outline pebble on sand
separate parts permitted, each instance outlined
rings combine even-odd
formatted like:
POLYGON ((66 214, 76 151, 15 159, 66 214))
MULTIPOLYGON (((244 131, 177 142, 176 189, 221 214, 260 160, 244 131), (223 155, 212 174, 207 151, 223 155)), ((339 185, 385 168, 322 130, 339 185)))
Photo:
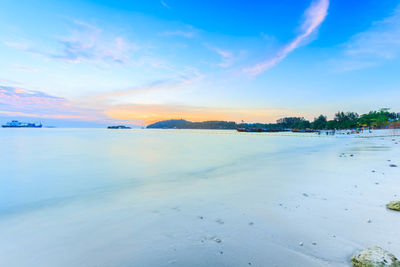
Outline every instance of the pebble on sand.
POLYGON ((224 221, 221 219, 216 219, 215 222, 219 224, 224 224, 224 221))
POLYGON ((393 167, 397 167, 397 165, 395 164, 391 164, 388 166, 393 167))
POLYGON ((386 205, 387 208, 393 210, 400 211, 400 201, 392 201, 387 204, 386 205))
POLYGON ((354 267, 373 267, 377 266, 382 267, 386 266, 395 267, 400 267, 400 262, 394 255, 387 251, 379 247, 375 246, 371 247, 365 249, 358 254, 352 256, 351 261, 354 267))
POLYGON ((218 238, 214 238, 213 240, 218 243, 221 243, 222 241, 222 240, 218 238))

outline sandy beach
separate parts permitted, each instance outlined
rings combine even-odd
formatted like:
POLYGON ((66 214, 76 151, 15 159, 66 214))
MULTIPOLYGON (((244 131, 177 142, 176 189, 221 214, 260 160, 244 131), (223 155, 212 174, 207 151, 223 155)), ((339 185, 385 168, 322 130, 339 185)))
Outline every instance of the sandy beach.
POLYGON ((368 246, 377 245, 400 257, 400 212, 387 210, 385 206, 389 201, 400 200, 400 136, 395 131, 377 131, 374 135, 354 136, 318 136, 314 134, 242 134, 231 131, 156 131, 136 130, 110 133, 103 130, 75 130, 49 129, 40 133, 27 131, 17 135, 2 131, 2 151, 0 157, 4 174, 1 179, 0 230, 0 266, 350 266, 350 256, 368 246), (11 149, 18 141, 33 145, 17 150, 11 149), (48 168, 34 168, 46 164, 48 168), (39 152, 35 148, 44 145, 39 152), (57 150, 51 149, 58 143, 57 150))

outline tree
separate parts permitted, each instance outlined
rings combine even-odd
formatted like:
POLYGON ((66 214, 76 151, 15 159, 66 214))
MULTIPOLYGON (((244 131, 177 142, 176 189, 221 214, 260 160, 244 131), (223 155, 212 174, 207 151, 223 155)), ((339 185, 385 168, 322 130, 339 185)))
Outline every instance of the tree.
POLYGON ((301 129, 307 129, 311 128, 311 124, 310 121, 306 120, 303 120, 299 123, 298 124, 296 128, 301 129))
POLYGON ((338 128, 338 122, 335 120, 329 120, 331 121, 327 121, 326 128, 328 129, 332 129, 330 130, 338 128))
POLYGON ((314 120, 311 125, 311 128, 316 129, 325 129, 327 124, 327 117, 323 115, 320 115, 318 118, 314 118, 314 120))
POLYGON ((359 115, 357 113, 353 112, 345 112, 347 113, 341 112, 340 111, 335 114, 334 121, 336 121, 336 128, 341 129, 346 129, 355 128, 357 127, 359 115))
POLYGON ((310 122, 302 117, 287 117, 277 120, 277 125, 281 128, 291 128, 302 129, 309 128, 310 126, 310 122))
POLYGON ((378 111, 371 111, 367 114, 363 114, 359 119, 359 126, 377 127, 379 128, 385 125, 392 119, 396 119, 398 116, 398 114, 389 112, 389 109, 385 108, 386 109, 381 109, 378 111))

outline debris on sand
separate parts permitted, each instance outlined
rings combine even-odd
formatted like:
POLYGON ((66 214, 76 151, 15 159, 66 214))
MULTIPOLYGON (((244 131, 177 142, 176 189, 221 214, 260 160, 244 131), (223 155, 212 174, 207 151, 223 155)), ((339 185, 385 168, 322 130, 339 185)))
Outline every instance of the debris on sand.
POLYGON ((222 240, 218 238, 214 238, 213 240, 217 243, 221 243, 222 241, 222 240))
POLYGON ((397 167, 397 165, 395 164, 391 164, 388 166, 393 167, 397 167))
POLYGON ((308 197, 309 195, 305 193, 301 194, 305 197, 308 197))
POLYGON ((215 222, 217 222, 219 224, 224 224, 224 221, 221 219, 216 219, 215 222))
POLYGON ((392 201, 387 204, 386 205, 387 208, 393 210, 400 211, 400 201, 392 201))
POLYGON ((368 218, 367 223, 371 223, 372 221, 373 220, 369 219, 368 218))
POLYGON ((394 255, 387 251, 379 247, 375 246, 371 247, 365 249, 359 254, 352 256, 351 261, 354 267, 382 267, 386 266, 391 267, 400 267, 400 262, 394 255))

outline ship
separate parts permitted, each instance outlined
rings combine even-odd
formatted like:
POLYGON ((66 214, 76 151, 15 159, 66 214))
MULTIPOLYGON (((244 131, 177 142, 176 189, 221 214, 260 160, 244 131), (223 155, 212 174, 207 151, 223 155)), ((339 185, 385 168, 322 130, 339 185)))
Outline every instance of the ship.
POLYGON ((257 127, 252 127, 250 128, 237 128, 235 129, 239 132, 282 132, 285 130, 279 129, 269 129, 257 127))
POLYGON ((17 120, 13 120, 10 122, 8 122, 4 125, 1 126, 4 128, 41 128, 42 126, 42 124, 40 123, 38 124, 34 123, 30 123, 20 122, 17 120))
POLYGON ((292 129, 292 132, 297 133, 311 133, 318 132, 318 130, 308 129, 292 129))
POLYGON ((131 127, 126 126, 122 125, 119 125, 115 126, 109 126, 106 128, 111 129, 131 129, 131 127))

